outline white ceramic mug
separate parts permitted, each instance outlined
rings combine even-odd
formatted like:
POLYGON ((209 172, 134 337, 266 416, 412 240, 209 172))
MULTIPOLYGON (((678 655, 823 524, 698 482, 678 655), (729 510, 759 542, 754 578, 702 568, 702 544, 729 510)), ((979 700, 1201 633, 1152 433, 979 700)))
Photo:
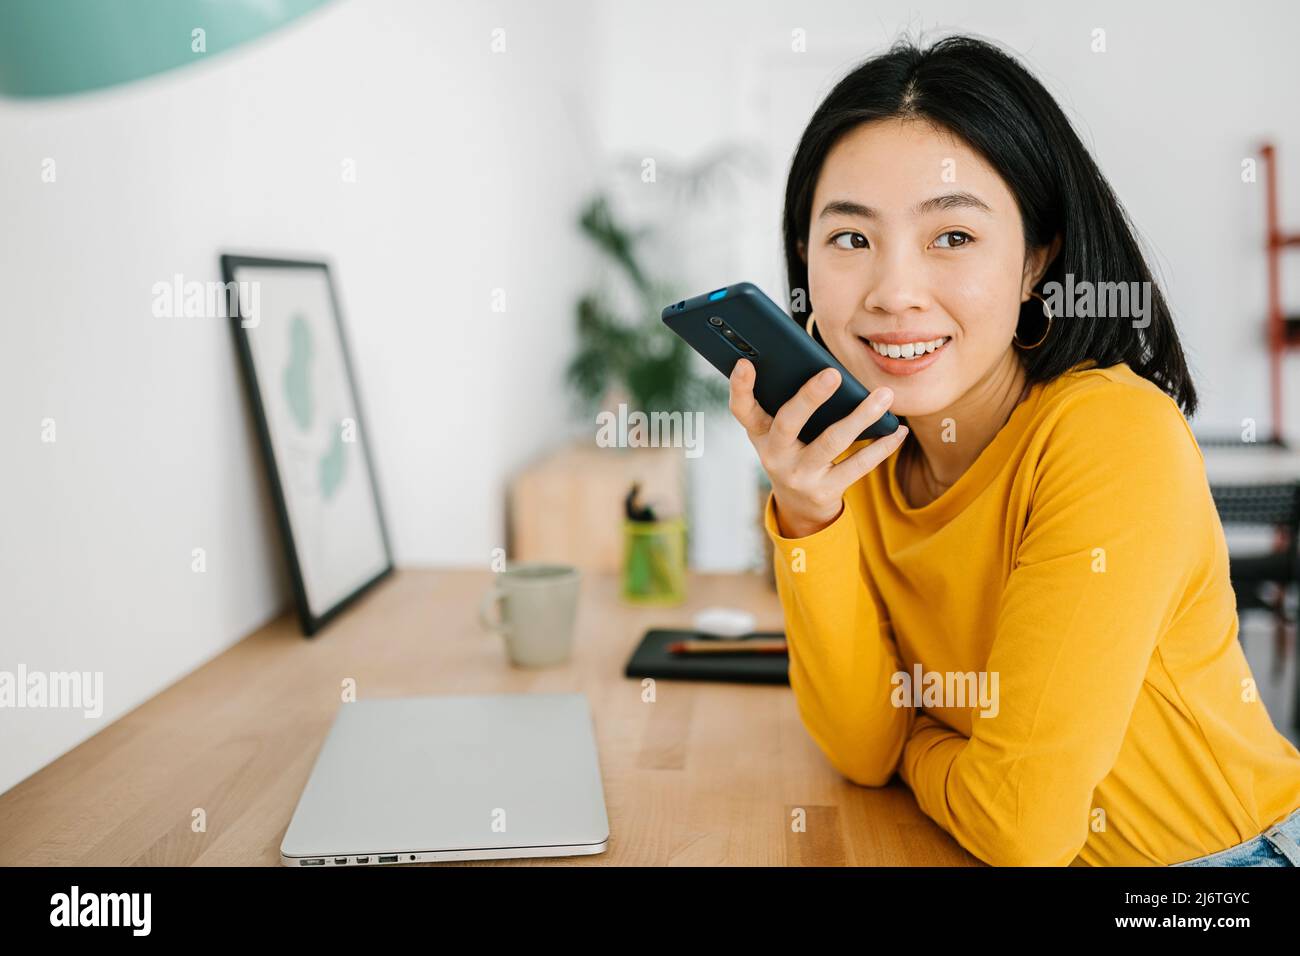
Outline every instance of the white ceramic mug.
POLYGON ((478 616, 484 629, 504 636, 510 661, 519 666, 536 667, 558 664, 568 661, 572 648, 579 590, 580 571, 573 566, 538 562, 529 562, 510 567, 498 574, 496 582, 482 598, 478 616), (500 604, 499 620, 489 617, 491 606, 500 604))

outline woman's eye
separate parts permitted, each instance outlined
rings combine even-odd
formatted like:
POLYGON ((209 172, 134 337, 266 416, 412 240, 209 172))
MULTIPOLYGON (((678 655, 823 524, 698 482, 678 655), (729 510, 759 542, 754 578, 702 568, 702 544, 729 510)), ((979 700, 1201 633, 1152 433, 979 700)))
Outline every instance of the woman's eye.
POLYGON ((944 245, 940 243, 940 248, 957 248, 970 243, 974 239, 970 235, 962 231, 954 230, 942 234, 935 242, 940 242, 944 237, 953 236, 957 236, 962 237, 961 241, 944 245))
POLYGON ((862 234, 854 232, 844 232, 831 237, 830 243, 842 249, 846 249, 865 248, 867 244, 865 238, 862 234), (852 244, 845 244, 840 241, 845 238, 849 238, 852 244))

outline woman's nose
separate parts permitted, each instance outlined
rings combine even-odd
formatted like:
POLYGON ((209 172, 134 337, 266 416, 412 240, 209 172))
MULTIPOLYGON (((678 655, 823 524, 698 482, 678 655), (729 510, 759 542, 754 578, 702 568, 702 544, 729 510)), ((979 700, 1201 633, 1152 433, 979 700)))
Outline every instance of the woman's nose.
POLYGON ((890 254, 877 257, 869 266, 868 289, 864 302, 865 307, 870 311, 898 314, 914 310, 924 310, 929 306, 930 298, 923 266, 916 258, 901 250, 890 254))

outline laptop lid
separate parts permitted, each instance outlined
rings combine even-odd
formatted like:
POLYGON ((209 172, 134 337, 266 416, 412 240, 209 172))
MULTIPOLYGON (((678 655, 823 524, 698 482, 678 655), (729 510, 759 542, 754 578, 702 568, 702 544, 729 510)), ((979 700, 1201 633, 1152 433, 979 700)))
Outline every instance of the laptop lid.
POLYGON ((572 693, 363 699, 340 706, 281 845, 282 862, 294 866, 562 855, 603 852, 608 836, 608 824, 589 704, 583 694, 572 693))

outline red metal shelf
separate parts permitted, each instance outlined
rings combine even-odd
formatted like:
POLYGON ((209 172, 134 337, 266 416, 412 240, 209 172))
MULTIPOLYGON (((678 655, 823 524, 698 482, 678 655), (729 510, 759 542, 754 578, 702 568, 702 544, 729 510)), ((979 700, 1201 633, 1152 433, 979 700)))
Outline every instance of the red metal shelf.
POLYGON ((1286 250, 1300 247, 1300 232, 1282 232, 1279 223, 1279 199, 1276 163, 1276 149, 1270 142, 1260 146, 1265 167, 1267 230, 1266 240, 1268 293, 1267 335, 1270 355, 1270 386, 1273 438, 1273 442, 1281 442, 1283 431, 1282 360, 1287 351, 1300 348, 1300 315, 1286 315, 1282 304, 1281 281, 1281 253, 1286 250))

